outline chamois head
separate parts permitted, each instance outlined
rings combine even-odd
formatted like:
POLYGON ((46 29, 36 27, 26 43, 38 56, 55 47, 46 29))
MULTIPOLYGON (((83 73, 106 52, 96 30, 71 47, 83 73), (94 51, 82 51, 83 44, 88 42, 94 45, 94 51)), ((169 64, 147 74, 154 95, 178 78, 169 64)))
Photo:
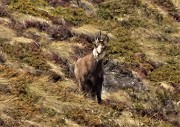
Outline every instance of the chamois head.
POLYGON ((102 59, 103 57, 104 59, 105 54, 105 50, 107 46, 107 44, 109 40, 108 33, 104 36, 106 37, 102 37, 101 32, 100 30, 100 32, 96 38, 94 44, 93 54, 95 59, 98 60, 102 59))

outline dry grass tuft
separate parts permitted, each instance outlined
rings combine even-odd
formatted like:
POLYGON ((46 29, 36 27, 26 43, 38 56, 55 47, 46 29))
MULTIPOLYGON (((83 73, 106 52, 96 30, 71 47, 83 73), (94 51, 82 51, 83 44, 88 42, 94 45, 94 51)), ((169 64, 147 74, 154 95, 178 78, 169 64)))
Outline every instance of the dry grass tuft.
POLYGON ((72 71, 71 65, 68 59, 60 56, 58 53, 54 52, 53 51, 51 58, 54 62, 60 66, 61 66, 62 70, 65 74, 66 76, 70 78, 71 76, 72 78, 74 74, 73 73, 73 69, 72 71))
POLYGON ((3 43, 5 41, 7 41, 14 37, 16 37, 16 32, 15 31, 8 28, 2 25, 0 25, 0 42, 3 43))
POLYGON ((32 28, 30 27, 36 28, 41 31, 44 31, 49 27, 51 26, 46 22, 42 22, 37 20, 38 21, 32 20, 25 20, 24 22, 25 28, 32 28))

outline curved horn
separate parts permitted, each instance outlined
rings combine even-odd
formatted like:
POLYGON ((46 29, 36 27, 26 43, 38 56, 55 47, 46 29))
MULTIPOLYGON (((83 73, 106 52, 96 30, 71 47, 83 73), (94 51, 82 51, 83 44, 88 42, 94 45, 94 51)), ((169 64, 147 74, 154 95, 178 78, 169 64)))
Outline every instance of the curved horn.
POLYGON ((96 39, 98 39, 98 41, 101 37, 101 30, 98 35, 97 34, 96 39))
POLYGON ((106 33, 108 34, 106 34, 104 39, 103 40, 104 42, 105 40, 108 36, 109 32, 106 33))
POLYGON ((99 38, 101 38, 101 31, 100 29, 99 38))

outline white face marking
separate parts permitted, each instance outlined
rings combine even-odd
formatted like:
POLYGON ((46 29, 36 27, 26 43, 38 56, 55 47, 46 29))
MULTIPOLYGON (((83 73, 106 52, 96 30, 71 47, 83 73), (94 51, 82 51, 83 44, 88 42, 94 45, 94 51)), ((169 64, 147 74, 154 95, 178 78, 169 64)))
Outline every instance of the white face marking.
POLYGON ((98 47, 93 49, 93 55, 95 59, 100 60, 100 59, 104 58, 105 54, 105 52, 103 50, 103 46, 100 44, 98 47))
POLYGON ((96 48, 93 49, 93 54, 94 58, 97 58, 98 57, 98 53, 96 48))
POLYGON ((100 53, 102 52, 103 45, 102 47, 101 43, 97 48, 97 52, 100 53))

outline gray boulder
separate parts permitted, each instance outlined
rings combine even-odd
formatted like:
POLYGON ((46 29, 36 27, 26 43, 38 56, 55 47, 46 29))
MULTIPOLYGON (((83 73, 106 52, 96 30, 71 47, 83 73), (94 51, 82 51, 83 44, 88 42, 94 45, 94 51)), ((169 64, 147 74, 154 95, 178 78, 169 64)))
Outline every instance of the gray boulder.
POLYGON ((133 75, 131 71, 127 69, 128 68, 124 66, 126 65, 122 65, 118 63, 116 63, 111 60, 112 61, 110 61, 105 65, 105 69, 104 84, 104 89, 109 91, 121 89, 131 88, 135 90, 142 90, 144 87, 142 82, 137 77, 133 75))

